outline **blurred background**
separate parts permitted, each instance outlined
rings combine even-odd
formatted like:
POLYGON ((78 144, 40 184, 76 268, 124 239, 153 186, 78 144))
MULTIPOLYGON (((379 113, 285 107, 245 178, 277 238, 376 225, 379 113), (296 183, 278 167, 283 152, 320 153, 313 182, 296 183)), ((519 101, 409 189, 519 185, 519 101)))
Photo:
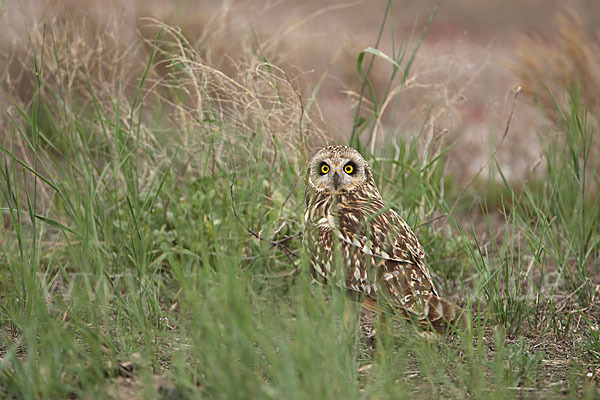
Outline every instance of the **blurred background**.
MULTIPOLYGON (((434 18, 417 53, 405 85, 399 85, 394 102, 388 108, 395 117, 384 114, 378 142, 382 144, 388 134, 419 135, 424 129, 424 122, 449 142, 459 140, 448 156, 448 168, 461 179, 468 181, 478 173, 494 153, 508 180, 519 181, 536 172, 543 147, 540 141, 546 117, 552 118, 553 101, 544 85, 558 93, 564 88, 578 87, 591 108, 597 105, 600 82, 598 20, 600 16, 600 2, 580 0, 566 2, 554 0, 467 0, 441 1, 436 11, 436 1, 394 1, 378 48, 389 56, 404 44, 415 43, 433 12, 434 18), (519 85, 523 89, 518 97, 508 132, 504 136, 515 92, 519 85)), ((157 29, 154 19, 179 28, 207 65, 229 76, 236 76, 249 53, 261 53, 265 59, 283 69, 301 91, 305 104, 314 90, 320 126, 331 141, 347 143, 353 124, 353 117, 361 82, 357 69, 357 56, 368 46, 374 47, 388 2, 311 0, 305 1, 116 1, 74 0, 67 1, 11 0, 3 3, 0 19, 0 94, 5 108, 13 102, 31 102, 33 83, 31 58, 46 29, 61 39, 54 44, 69 42, 70 68, 84 67, 89 77, 107 80, 139 76, 150 51, 146 41, 156 39, 157 29), (89 63, 91 53, 102 55, 89 63)), ((377 93, 382 93, 391 73, 391 65, 379 57, 374 64, 371 80, 377 93)), ((0 122, 5 125, 8 121, 2 115, 0 122)))

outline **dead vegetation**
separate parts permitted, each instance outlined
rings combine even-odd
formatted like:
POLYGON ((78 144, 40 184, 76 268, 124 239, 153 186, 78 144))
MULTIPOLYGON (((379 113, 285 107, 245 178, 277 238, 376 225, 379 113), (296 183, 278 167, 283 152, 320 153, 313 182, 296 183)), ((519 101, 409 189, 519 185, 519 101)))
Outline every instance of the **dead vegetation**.
MULTIPOLYGON (((23 66, 31 66, 31 43, 39 47, 44 21, 48 37, 54 30, 59 46, 62 39, 69 43, 69 53, 75 60, 69 68, 84 68, 91 81, 79 81, 80 85, 93 84, 96 79, 114 89, 130 91, 137 85, 129 79, 138 76, 151 49, 146 43, 156 39, 157 29, 145 18, 153 18, 177 27, 205 65, 237 81, 251 68, 257 57, 284 70, 307 102, 319 82, 315 104, 322 109, 312 117, 333 141, 343 141, 352 129, 352 117, 361 83, 356 68, 356 54, 373 44, 375 37, 372 27, 378 25, 380 16, 364 3, 335 4, 310 1, 290 11, 286 4, 204 2, 200 5, 184 1, 176 3, 148 2, 114 2, 111 7, 102 7, 94 1, 53 3, 40 0, 27 0, 22 9, 5 6, 0 42, 2 62, 10 67, 0 70, 3 99, 14 98, 30 101, 35 79, 23 66)), ((541 29, 537 24, 511 15, 511 9, 490 4, 483 8, 471 0, 460 0, 456 8, 442 8, 416 59, 408 84, 396 93, 382 117, 378 139, 399 135, 413 137, 420 134, 425 117, 435 121, 436 135, 443 135, 449 143, 458 139, 461 144, 449 152, 448 167, 467 183, 487 160, 489 151, 500 139, 510 108, 510 91, 522 83, 523 79, 515 80, 506 67, 514 56, 513 37, 497 35, 506 31, 504 23, 512 18, 517 30, 541 29), (461 15, 468 9, 477 11, 478 16, 461 15)), ((519 103, 513 123, 515 131, 497 152, 497 157, 510 181, 523 180, 536 168, 543 148, 538 141, 539 116, 536 110, 519 103)), ((416 14, 427 15, 433 3, 424 2, 421 6, 402 4, 402 19, 390 21, 389 27, 403 43, 408 43, 416 14)), ((391 68, 386 62, 376 62, 371 79, 377 93, 383 93, 391 68)), ((152 81, 173 72, 162 69, 161 55, 157 55, 157 64, 151 72, 152 81)), ((549 18, 557 6, 545 8, 542 13, 532 5, 526 5, 526 12, 534 12, 542 18, 549 18)), ((384 36, 380 48, 385 54, 392 55, 393 42, 384 36)), ((553 25, 549 22, 540 37, 548 37, 553 25)), ((105 91, 109 97, 114 96, 115 90, 105 91)), ((421 18, 416 24, 421 27, 426 18, 421 18)), ((2 114, 0 122, 7 123, 6 116, 2 114)), ((65 84, 78 84, 77 80, 65 84)))
MULTIPOLYGON (((152 182, 157 173, 156 163, 191 170, 199 176, 229 162, 244 163, 256 155, 241 156, 249 142, 264 144, 264 150, 257 156, 276 162, 284 151, 289 160, 300 160, 310 143, 324 143, 322 115, 310 95, 303 95, 304 74, 291 66, 285 70, 270 62, 269 56, 277 46, 263 46, 260 52, 248 44, 240 46, 234 58, 211 47, 215 33, 209 31, 222 21, 214 17, 193 43, 177 28, 153 19, 140 19, 141 33, 132 37, 120 33, 129 29, 119 17, 119 9, 113 9, 106 19, 83 16, 78 20, 66 9, 58 8, 54 17, 30 27, 28 46, 3 44, 12 50, 3 53, 7 67, 0 78, 0 102, 7 112, 0 115, 0 123, 7 127, 0 136, 0 143, 28 166, 40 164, 49 169, 54 160, 67 167, 71 140, 84 145, 97 166, 98 178, 106 165, 119 157, 121 147, 136 142, 138 156, 149 161, 141 164, 136 179, 140 189, 152 182), (35 124, 42 133, 40 145, 50 152, 36 152, 26 137, 35 124), (90 124, 91 137, 80 137, 79 124, 90 124), (200 154, 210 154, 211 158, 200 165, 189 162, 200 154), (155 123, 157 114, 161 114, 160 131, 151 131, 149 125, 155 123), (36 121, 29 120, 28 114, 37 109, 36 121), (223 69, 223 57, 227 57, 227 68, 223 69)), ((41 183, 39 193, 40 204, 48 204, 54 195, 50 187, 41 183)), ((111 184, 124 186, 125 176, 119 176, 111 184)), ((59 171, 43 170, 40 175, 46 178, 59 171)))
POLYGON ((600 30, 592 36, 588 34, 579 14, 570 8, 556 16, 556 22, 548 35, 544 36, 537 34, 520 37, 517 42, 517 64, 514 68, 515 75, 523 85, 524 92, 531 96, 534 101, 539 101, 547 114, 557 120, 556 102, 565 110, 568 100, 567 96, 576 92, 581 96, 582 103, 586 104, 594 119, 598 120, 598 113, 600 86, 600 30))
MULTIPOLYGON (((569 114, 572 101, 577 98, 586 109, 585 114, 580 123, 584 125, 586 130, 598 131, 600 118, 600 30, 596 30, 589 34, 579 14, 571 8, 556 15, 556 22, 548 35, 544 36, 537 34, 520 37, 517 42, 516 58, 517 62, 513 69, 517 77, 523 86, 524 93, 528 94, 533 103, 541 106, 543 112, 553 126, 557 126, 559 132, 553 131, 549 127, 547 140, 551 140, 552 136, 564 130, 564 116, 569 114)), ((600 140, 595 140, 590 145, 590 173, 598 172, 600 165, 600 140)), ((590 189, 597 192, 597 186, 590 189)))

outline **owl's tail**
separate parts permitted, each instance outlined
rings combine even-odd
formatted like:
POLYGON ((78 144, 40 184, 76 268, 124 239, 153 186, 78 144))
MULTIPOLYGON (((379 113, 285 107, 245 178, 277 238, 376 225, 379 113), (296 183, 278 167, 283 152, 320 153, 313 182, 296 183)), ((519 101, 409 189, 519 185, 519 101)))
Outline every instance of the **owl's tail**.
POLYGON ((466 318, 463 317, 463 310, 459 307, 444 298, 436 296, 431 296, 426 304, 424 312, 424 317, 420 322, 421 325, 428 328, 431 326, 436 330, 441 332, 446 331, 451 327, 458 327, 462 328, 466 327, 466 318))
MULTIPOLYGON (((447 332, 451 327, 462 328, 466 328, 466 318, 464 318, 462 308, 439 296, 430 296, 421 315, 416 315, 401 307, 397 307, 397 315, 403 319, 416 322, 425 329, 433 329, 439 332, 447 332)), ((377 313, 381 312, 381 308, 374 299, 368 297, 363 301, 362 306, 366 309, 377 313)))

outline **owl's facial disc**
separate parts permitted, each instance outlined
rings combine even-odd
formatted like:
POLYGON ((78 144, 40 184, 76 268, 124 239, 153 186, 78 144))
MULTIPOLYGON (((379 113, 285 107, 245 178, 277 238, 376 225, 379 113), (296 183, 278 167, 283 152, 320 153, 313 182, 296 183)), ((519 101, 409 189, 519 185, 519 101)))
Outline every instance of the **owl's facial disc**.
POLYGON ((328 157, 317 161, 312 169, 311 178, 311 182, 316 189, 322 191, 326 191, 332 194, 339 194, 345 192, 351 191, 360 186, 364 180, 364 171, 356 162, 348 158, 342 157, 328 157))

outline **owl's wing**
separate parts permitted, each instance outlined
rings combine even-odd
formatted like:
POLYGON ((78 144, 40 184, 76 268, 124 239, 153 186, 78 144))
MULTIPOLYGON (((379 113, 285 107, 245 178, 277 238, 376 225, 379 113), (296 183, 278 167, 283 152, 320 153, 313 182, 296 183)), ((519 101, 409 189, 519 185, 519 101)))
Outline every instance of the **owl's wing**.
POLYGON ((392 304, 400 306, 405 315, 409 313, 416 317, 424 327, 432 326, 437 330, 443 331, 451 325, 459 325, 465 322, 462 318, 462 309, 438 295, 428 269, 424 263, 424 252, 412 230, 396 212, 389 210, 390 229, 396 239, 393 244, 392 254, 406 256, 413 262, 409 263, 399 263, 395 260, 385 260, 384 267, 383 282, 378 286, 386 292, 386 296, 392 304))
MULTIPOLYGON (((386 208, 383 202, 378 200, 372 200, 357 207, 348 206, 339 211, 339 229, 335 232, 338 239, 342 241, 348 252, 359 252, 371 260, 370 265, 374 267, 378 282, 378 296, 386 297, 392 303, 411 313, 420 317, 427 315, 427 308, 432 296, 438 297, 428 270, 424 263, 424 252, 413 232, 397 213, 392 210, 386 208)), ((360 278, 362 274, 350 273, 350 284, 352 287, 353 279, 360 278)), ((357 256, 350 254, 348 258, 354 260, 357 256)), ((363 282, 355 282, 359 285, 363 282)))
POLYGON ((413 231, 399 215, 395 211, 390 209, 389 212, 391 216, 391 227, 397 240, 394 244, 394 254, 400 253, 400 254, 404 255, 408 254, 408 258, 412 259, 414 264, 418 265, 420 271, 424 276, 434 294, 437 295, 437 292, 434 286, 428 269, 424 263, 424 251, 413 231))

